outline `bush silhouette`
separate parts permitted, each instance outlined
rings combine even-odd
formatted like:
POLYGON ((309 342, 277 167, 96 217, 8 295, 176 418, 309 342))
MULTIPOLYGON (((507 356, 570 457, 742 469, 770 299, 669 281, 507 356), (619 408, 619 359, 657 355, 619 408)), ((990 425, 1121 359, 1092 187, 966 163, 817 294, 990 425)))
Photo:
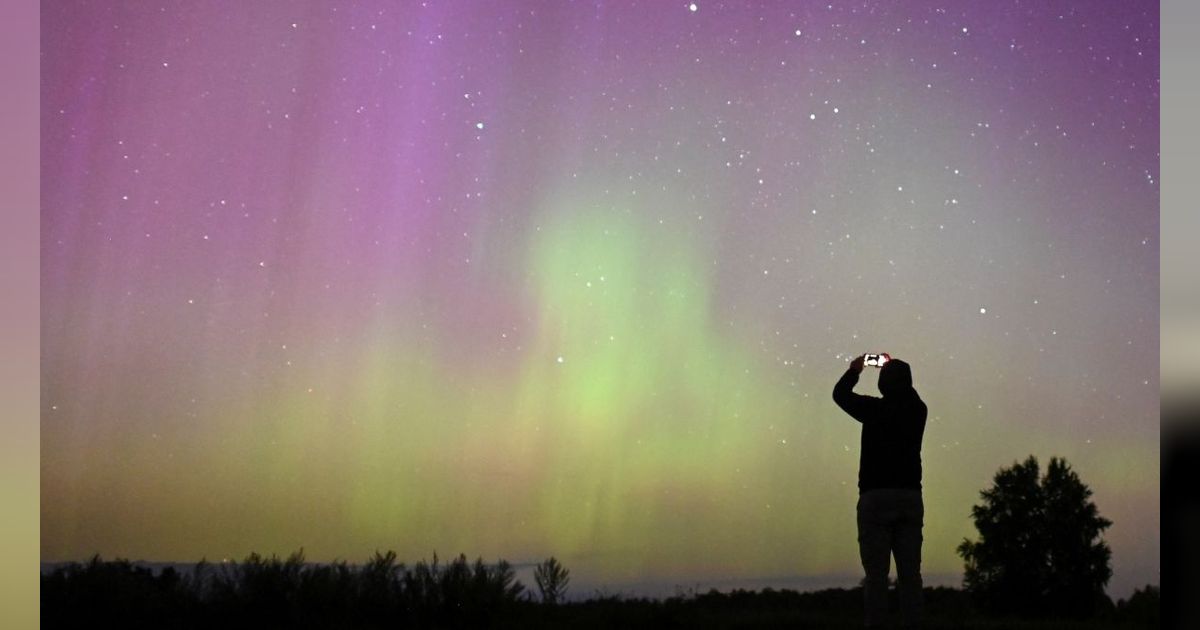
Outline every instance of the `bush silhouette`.
POLYGON ((302 549, 284 559, 252 553, 242 561, 211 565, 203 560, 183 574, 168 566, 156 576, 150 568, 136 566, 127 560, 102 561, 98 555, 88 563, 63 565, 42 578, 42 619, 45 627, 229 627, 377 627, 401 625, 477 627, 522 603, 523 585, 515 579, 515 572, 505 560, 489 566, 481 558, 470 564, 464 554, 444 566, 434 554, 432 563, 419 562, 410 570, 397 563, 395 552, 377 553, 357 568, 342 560, 327 564, 307 563, 302 549))
POLYGON ((401 608, 412 616, 425 620, 443 617, 458 618, 466 614, 485 616, 497 612, 508 604, 518 601, 525 587, 515 580, 515 573, 507 562, 502 560, 494 566, 486 566, 480 557, 472 566, 463 554, 446 566, 440 565, 435 552, 432 563, 418 562, 411 571, 403 572, 399 590, 401 608))
MULTIPOLYGON (((804 593, 783 589, 689 592, 664 599, 602 594, 580 601, 562 601, 570 573, 554 558, 535 566, 548 579, 543 585, 556 594, 554 606, 527 598, 511 567, 504 560, 488 566, 479 559, 469 564, 464 554, 449 563, 421 561, 409 568, 397 562, 395 552, 375 552, 364 564, 306 562, 302 550, 283 558, 253 554, 240 562, 207 563, 203 560, 189 569, 165 568, 159 572, 124 560, 103 561, 97 556, 87 563, 63 565, 42 576, 41 602, 43 628, 381 628, 678 628, 785 627, 852 628, 861 623, 862 588, 836 588, 804 593)), ((1107 623, 1097 620, 1076 623, 1036 620, 1017 624, 980 618, 969 594, 957 588, 924 588, 927 615, 933 628, 1093 628, 1158 627, 1158 588, 1149 586, 1117 605, 1107 623)))
POLYGON ((1026 461, 998 471, 992 487, 981 492, 982 503, 972 507, 971 514, 979 534, 979 541, 964 540, 956 549, 965 562, 964 585, 984 611, 1003 614, 1087 617, 1112 606, 1103 589, 1112 575, 1109 563, 1111 551, 1100 535, 1112 522, 1100 516, 1096 507, 1089 499, 1092 492, 1062 458, 1052 458, 1044 476, 1039 476, 1039 464, 1031 455, 1026 461))
POLYGON ((550 557, 537 566, 534 573, 535 581, 540 592, 544 603, 556 604, 564 597, 570 580, 569 573, 554 557, 550 557))
POLYGON ((1160 588, 1147 584, 1144 588, 1136 589, 1128 600, 1121 599, 1116 606, 1116 618, 1125 623, 1139 627, 1148 628, 1159 627, 1161 606, 1160 597, 1160 588))
POLYGON ((158 624, 175 615, 188 613, 197 604, 194 594, 174 569, 165 570, 156 577, 149 568, 135 566, 128 560, 104 561, 97 555, 85 564, 72 563, 42 578, 42 622, 45 627, 69 626, 74 611, 87 610, 89 617, 99 617, 109 621, 115 626, 133 626, 143 624, 158 624))

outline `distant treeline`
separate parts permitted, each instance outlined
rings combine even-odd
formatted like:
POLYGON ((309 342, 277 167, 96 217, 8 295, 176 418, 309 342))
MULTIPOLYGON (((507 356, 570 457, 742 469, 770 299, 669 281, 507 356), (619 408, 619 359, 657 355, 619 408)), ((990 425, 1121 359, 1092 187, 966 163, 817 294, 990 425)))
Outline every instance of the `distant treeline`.
MULTIPOLYGON (((863 596, 860 588, 800 592, 777 590, 688 593, 660 600, 598 594, 584 601, 562 602, 567 572, 552 558, 538 566, 537 596, 518 581, 509 563, 468 562, 464 554, 447 563, 421 561, 410 567, 397 563, 395 552, 377 553, 363 565, 306 563, 302 551, 283 559, 252 554, 243 561, 215 564, 201 562, 185 572, 168 567, 158 573, 125 560, 104 561, 97 556, 85 563, 64 565, 41 577, 42 627, 203 628, 386 628, 409 627, 466 628, 666 628, 769 627, 860 628, 863 596)), ((969 593, 946 587, 925 588, 926 626, 932 628, 1156 628, 1159 623, 1159 593, 1157 587, 1148 586, 1105 610, 1101 617, 1090 620, 1015 620, 980 616, 973 607, 969 593)))

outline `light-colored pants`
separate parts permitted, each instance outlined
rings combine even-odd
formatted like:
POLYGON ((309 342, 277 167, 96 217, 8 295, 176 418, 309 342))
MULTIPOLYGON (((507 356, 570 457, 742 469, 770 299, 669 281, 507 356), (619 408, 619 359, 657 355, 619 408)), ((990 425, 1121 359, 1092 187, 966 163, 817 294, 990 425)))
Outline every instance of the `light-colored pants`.
POLYGON ((888 607, 888 578, 891 556, 895 555, 902 625, 916 625, 919 621, 922 593, 922 581, 920 571, 923 517, 924 511, 921 491, 914 489, 876 489, 861 492, 857 507, 858 538, 861 560, 866 576, 864 583, 865 621, 868 627, 885 624, 888 607))

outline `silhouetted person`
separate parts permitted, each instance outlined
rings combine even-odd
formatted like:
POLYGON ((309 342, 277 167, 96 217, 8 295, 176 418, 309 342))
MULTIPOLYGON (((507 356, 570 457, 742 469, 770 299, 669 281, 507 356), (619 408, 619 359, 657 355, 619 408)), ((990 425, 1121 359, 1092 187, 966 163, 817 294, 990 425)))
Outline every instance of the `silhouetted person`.
POLYGON ((910 365, 897 359, 887 360, 880 369, 878 385, 882 398, 857 394, 852 391, 863 368, 864 355, 855 358, 834 388, 833 397, 837 405, 862 424, 857 515, 859 550, 866 577, 864 584, 865 618, 867 627, 881 626, 886 619, 888 579, 890 556, 895 555, 902 625, 914 626, 919 622, 922 583, 920 569, 923 517, 920 450, 928 410, 913 387, 910 365))

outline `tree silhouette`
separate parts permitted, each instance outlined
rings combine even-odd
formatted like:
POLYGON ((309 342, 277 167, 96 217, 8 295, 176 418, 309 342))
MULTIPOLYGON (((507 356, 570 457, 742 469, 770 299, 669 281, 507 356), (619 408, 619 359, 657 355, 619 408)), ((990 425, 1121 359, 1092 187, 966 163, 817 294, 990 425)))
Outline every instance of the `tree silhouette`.
POLYGON ((1088 616, 1112 605, 1103 590, 1111 576, 1110 549, 1100 536, 1112 522, 1100 516, 1096 507, 1089 499, 1092 493, 1064 459, 1052 458, 1044 476, 1039 477, 1039 464, 1031 455, 1026 461, 998 471, 992 487, 981 492, 982 503, 972 507, 972 517, 979 534, 979 542, 964 539, 956 550, 965 561, 964 586, 974 597, 979 606, 993 613, 1028 615, 1088 616))
POLYGON ((555 604, 559 602, 565 594, 570 579, 568 571, 553 556, 535 567, 534 577, 544 603, 555 604))

